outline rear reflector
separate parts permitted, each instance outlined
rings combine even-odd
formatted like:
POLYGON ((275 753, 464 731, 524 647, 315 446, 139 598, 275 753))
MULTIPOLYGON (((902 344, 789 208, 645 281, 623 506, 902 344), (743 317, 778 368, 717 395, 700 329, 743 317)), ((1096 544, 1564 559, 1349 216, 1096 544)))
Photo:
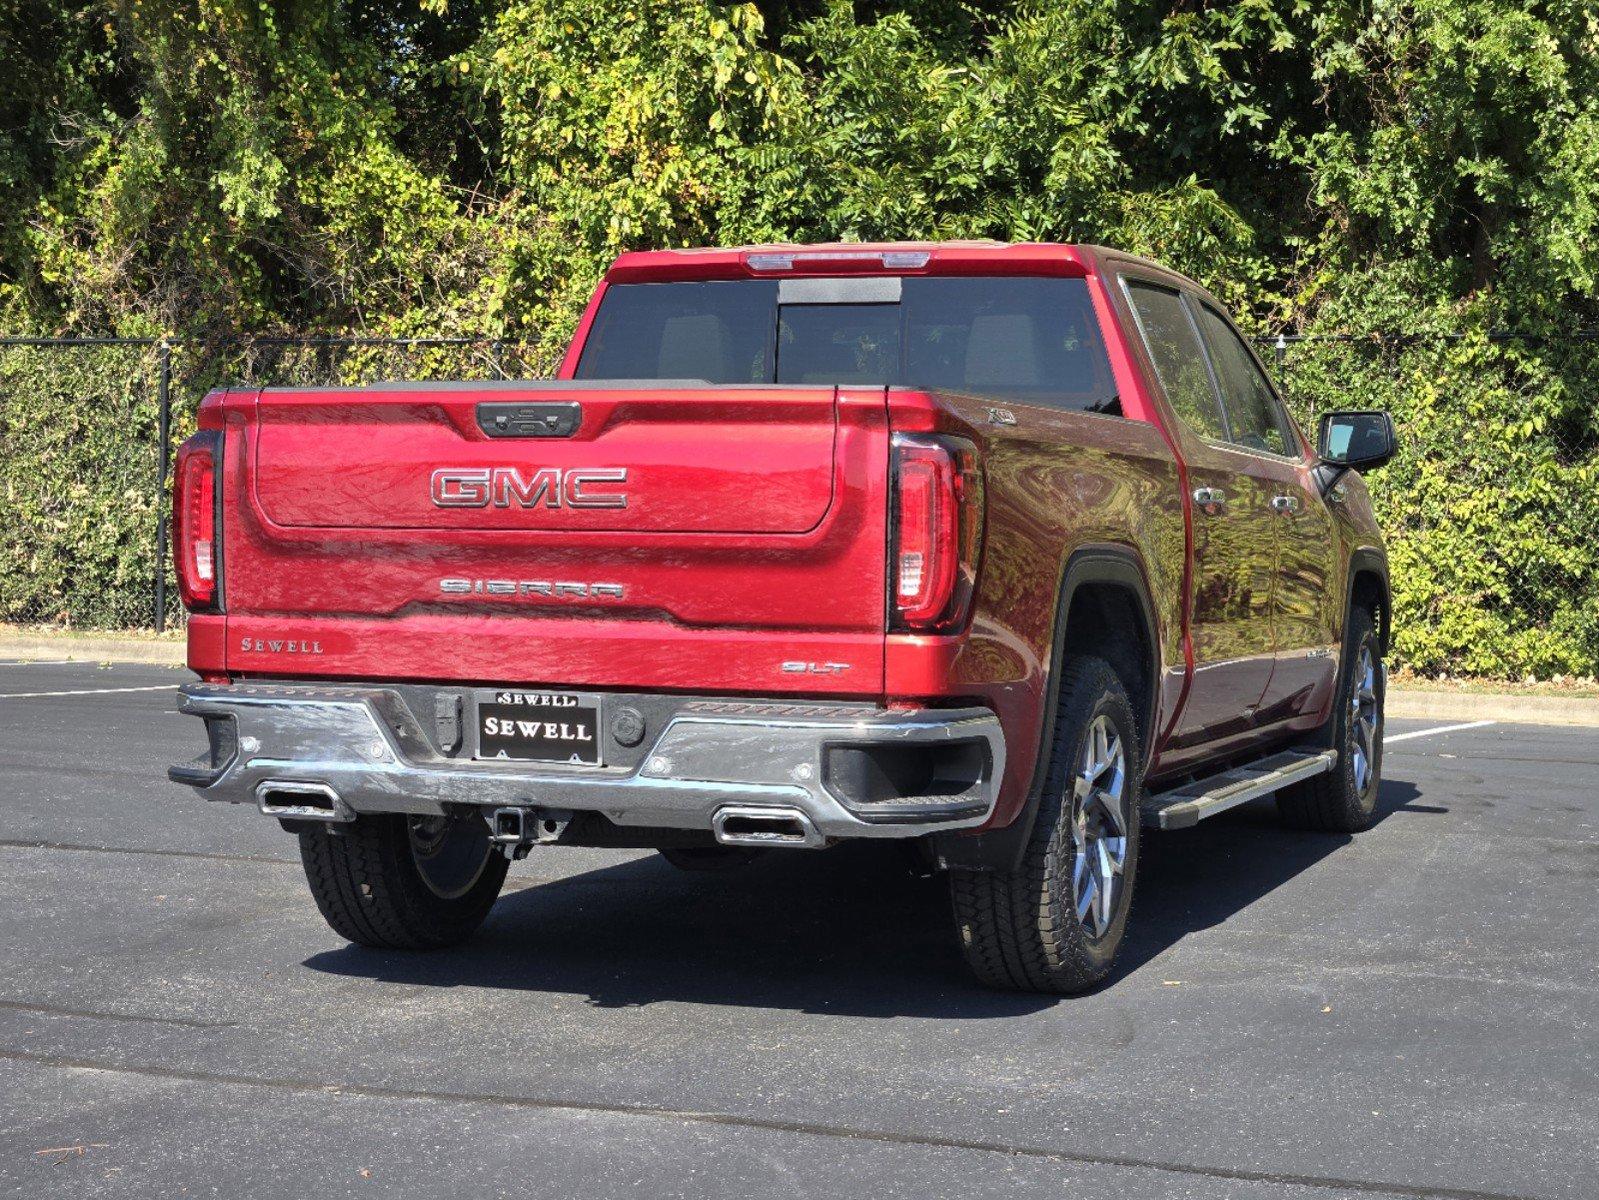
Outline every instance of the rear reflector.
POLYGON ((958 628, 965 623, 975 581, 983 518, 983 483, 974 445, 959 439, 897 435, 894 439, 895 510, 893 572, 895 624, 900 628, 924 632, 940 632, 958 628))
POLYGON ((217 431, 203 430, 190 438, 179 448, 174 476, 173 511, 173 553, 180 598, 185 608, 191 611, 206 611, 216 608, 219 560, 216 515, 217 502, 216 479, 217 457, 221 436, 217 431))

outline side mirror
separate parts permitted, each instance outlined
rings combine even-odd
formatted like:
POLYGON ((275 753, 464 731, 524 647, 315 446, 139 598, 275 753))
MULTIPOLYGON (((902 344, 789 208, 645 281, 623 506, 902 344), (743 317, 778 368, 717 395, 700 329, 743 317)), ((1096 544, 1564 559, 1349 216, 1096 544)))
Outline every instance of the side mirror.
POLYGON ((1397 450, 1397 440, 1391 416, 1385 411, 1348 411, 1324 414, 1319 421, 1318 455, 1322 463, 1340 470, 1367 470, 1382 466, 1394 456, 1397 450))

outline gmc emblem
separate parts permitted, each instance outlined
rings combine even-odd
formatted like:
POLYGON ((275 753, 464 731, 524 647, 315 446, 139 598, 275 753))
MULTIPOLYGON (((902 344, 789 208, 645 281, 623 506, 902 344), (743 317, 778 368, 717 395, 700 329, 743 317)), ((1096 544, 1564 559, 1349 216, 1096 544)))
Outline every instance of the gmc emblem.
POLYGON ((563 471, 552 467, 534 469, 528 474, 515 467, 492 467, 488 468, 443 468, 433 471, 431 479, 431 500, 439 508, 508 508, 515 504, 523 508, 616 509, 628 507, 626 493, 619 490, 602 492, 593 490, 594 485, 626 483, 627 468, 576 468, 563 471))

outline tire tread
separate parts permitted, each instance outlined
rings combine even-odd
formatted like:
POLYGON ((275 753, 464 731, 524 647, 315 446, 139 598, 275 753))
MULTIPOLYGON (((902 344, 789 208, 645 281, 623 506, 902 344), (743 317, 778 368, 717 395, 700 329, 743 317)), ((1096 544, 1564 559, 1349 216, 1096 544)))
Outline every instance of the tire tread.
MULTIPOLYGON (((1370 826, 1374 814, 1365 810, 1354 787, 1352 771, 1347 763, 1349 737, 1347 728, 1348 690, 1352 686, 1353 664, 1360 645, 1375 632, 1375 615, 1363 607, 1351 610, 1346 646, 1335 699, 1333 743, 1340 756, 1334 769, 1283 788, 1277 794, 1278 817, 1288 826, 1304 830, 1339 833, 1355 833, 1370 826)), ((1371 768, 1380 773, 1380 756, 1371 768)))
POLYGON ((325 920, 337 933, 351 941, 372 948, 416 950, 439 948, 461 942, 481 924, 498 895, 508 865, 497 855, 492 855, 476 887, 456 900, 443 900, 427 890, 410 856, 406 817, 388 814, 364 817, 334 833, 320 828, 304 830, 299 834, 301 857, 310 891, 325 920))
POLYGON ((1043 798, 1020 863, 1014 871, 951 871, 951 897, 962 948, 972 971, 982 983, 998 989, 1070 994, 1091 987, 1108 973, 1114 953, 1098 962, 1078 935, 1070 898, 1055 894, 1051 864, 1061 851, 1061 800, 1074 768, 1080 730, 1103 695, 1113 696, 1127 715, 1123 734, 1129 767, 1130 852, 1124 906, 1130 906, 1136 874, 1140 747, 1123 685, 1109 664, 1096 657, 1073 657, 1064 664, 1043 798))

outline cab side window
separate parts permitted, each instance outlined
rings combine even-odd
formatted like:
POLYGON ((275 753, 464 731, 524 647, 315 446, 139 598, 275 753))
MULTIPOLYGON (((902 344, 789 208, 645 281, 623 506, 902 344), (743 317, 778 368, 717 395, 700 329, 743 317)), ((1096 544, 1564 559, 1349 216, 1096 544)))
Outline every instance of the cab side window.
POLYGON ((1299 453, 1299 444, 1290 431, 1286 416, 1268 382, 1239 337, 1225 320, 1208 305, 1196 302, 1194 309, 1214 366, 1231 434, 1229 440, 1245 448, 1293 457, 1299 453))
POLYGON ((1228 437, 1219 403, 1196 332, 1179 294, 1173 290, 1129 278, 1125 285, 1141 334, 1167 398, 1180 419, 1202 438, 1225 441, 1228 437))

